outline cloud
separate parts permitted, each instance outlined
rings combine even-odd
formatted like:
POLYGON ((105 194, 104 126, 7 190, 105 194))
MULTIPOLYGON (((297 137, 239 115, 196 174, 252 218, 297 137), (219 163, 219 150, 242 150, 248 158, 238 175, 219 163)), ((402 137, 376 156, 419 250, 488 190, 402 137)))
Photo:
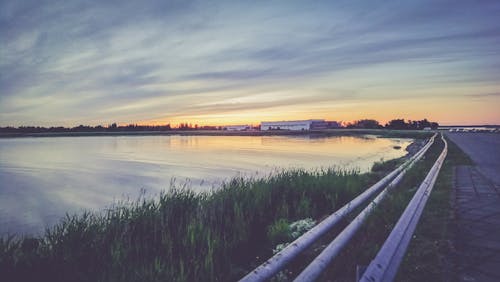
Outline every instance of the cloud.
POLYGON ((467 94, 463 95, 466 97, 475 98, 500 98, 500 92, 497 92, 493 93, 483 93, 467 94))
POLYGON ((291 1, 285 4, 274 2, 252 3, 229 1, 108 1, 90 4, 86 1, 12 1, 0 2, 0 34, 2 41, 0 68, 0 125, 13 125, 43 122, 49 125, 63 121, 72 124, 106 121, 132 122, 158 117, 277 108, 281 105, 297 107, 334 101, 369 100, 379 97, 386 99, 402 99, 414 93, 414 88, 427 89, 429 93, 446 98, 448 94, 438 89, 455 85, 491 88, 499 83, 494 74, 500 72, 500 28, 497 17, 500 7, 498 1, 421 1, 417 2, 371 1, 362 5, 349 1, 304 3, 291 1), (346 91, 322 91, 318 89, 342 89, 346 91), (258 103, 250 99, 262 94, 258 103))

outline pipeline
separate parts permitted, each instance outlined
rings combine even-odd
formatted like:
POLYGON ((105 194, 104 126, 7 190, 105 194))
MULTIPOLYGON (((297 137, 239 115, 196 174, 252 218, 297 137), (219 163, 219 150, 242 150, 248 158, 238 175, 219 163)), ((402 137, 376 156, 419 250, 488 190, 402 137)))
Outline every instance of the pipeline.
POLYGON ((421 148, 418 152, 398 168, 394 170, 362 193, 318 224, 310 230, 294 241, 281 251, 272 257, 242 278, 239 282, 260 281, 264 281, 271 278, 288 264, 292 260, 311 245, 319 238, 331 229, 347 215, 366 201, 383 188, 402 171, 419 159, 424 155, 428 148, 432 145, 437 134, 435 134, 430 139, 425 146, 421 148))
MULTIPOLYGON (((369 216, 382 201, 392 188, 399 184, 408 170, 416 163, 412 162, 403 170, 372 200, 368 206, 355 217, 348 226, 344 228, 330 244, 305 268, 294 281, 315 281, 319 276, 331 262, 349 242, 369 216)), ((418 160, 424 154, 419 154, 415 160, 418 160)))
POLYGON ((443 136, 441 136, 445 146, 441 154, 418 189, 380 250, 372 262, 371 262, 360 280, 364 282, 389 281, 393 281, 415 230, 421 215, 435 183, 440 170, 447 154, 447 143, 443 136))

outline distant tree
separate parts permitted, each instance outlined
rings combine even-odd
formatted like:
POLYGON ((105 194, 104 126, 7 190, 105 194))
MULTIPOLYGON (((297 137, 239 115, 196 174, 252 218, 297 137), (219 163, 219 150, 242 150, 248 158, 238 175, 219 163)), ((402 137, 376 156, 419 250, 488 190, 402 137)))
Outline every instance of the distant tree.
POLYGON ((371 119, 360 119, 362 120, 358 120, 352 123, 347 124, 346 128, 354 128, 371 129, 375 129, 383 127, 379 124, 379 122, 378 121, 371 119))
POLYGON ((82 125, 70 128, 62 127, 63 126, 46 128, 47 127, 21 126, 16 128, 14 127, 0 127, 0 132, 5 133, 31 133, 54 132, 92 132, 115 131, 164 131, 171 130, 171 126, 170 124, 154 126, 146 125, 142 126, 135 124, 129 124, 125 126, 118 126, 115 122, 105 127, 101 125, 94 126, 82 125))
POLYGON ((431 127, 431 123, 426 119, 422 119, 424 120, 419 121, 419 128, 417 129, 423 129, 427 127, 431 128, 429 127, 431 127))
POLYGON ((408 129, 413 129, 415 130, 419 128, 419 122, 417 121, 413 121, 409 120, 408 123, 408 129))
POLYGON ((386 124, 385 127, 389 129, 404 130, 408 129, 417 130, 421 130, 425 128, 428 128, 437 129, 438 125, 439 124, 435 122, 431 122, 426 119, 415 121, 410 120, 406 123, 404 119, 393 119, 386 124))
POLYGON ((390 121, 385 125, 386 128, 391 129, 401 130, 408 129, 408 124, 403 120, 405 119, 394 119, 390 121))
POLYGON ((188 130, 193 129, 192 124, 186 123, 180 123, 178 127, 178 129, 183 130, 188 130))

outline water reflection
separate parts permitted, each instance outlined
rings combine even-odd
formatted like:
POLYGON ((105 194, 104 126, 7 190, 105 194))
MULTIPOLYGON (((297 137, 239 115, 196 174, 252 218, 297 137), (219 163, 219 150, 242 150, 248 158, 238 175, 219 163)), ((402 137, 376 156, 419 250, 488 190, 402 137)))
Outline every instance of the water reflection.
POLYGON ((192 189, 209 189, 218 185, 222 180, 238 175, 263 177, 277 169, 298 167, 309 169, 334 166, 357 168, 366 172, 376 160, 400 157, 405 154, 404 150, 392 149, 395 144, 404 148, 412 141, 408 139, 389 139, 372 136, 354 137, 343 136, 337 137, 267 136, 128 136, 124 137, 75 137, 0 139, 0 234, 11 233, 36 233, 53 224, 67 212, 77 212, 83 209, 101 209, 120 199, 138 197, 142 188, 152 195, 169 187, 172 179, 180 185, 188 181, 192 189))

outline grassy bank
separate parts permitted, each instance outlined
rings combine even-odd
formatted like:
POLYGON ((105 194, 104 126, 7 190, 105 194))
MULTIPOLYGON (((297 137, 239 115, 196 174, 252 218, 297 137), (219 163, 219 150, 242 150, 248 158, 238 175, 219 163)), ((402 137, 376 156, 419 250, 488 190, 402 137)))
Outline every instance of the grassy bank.
MULTIPOLYGON (((454 220, 452 210, 453 166, 463 164, 471 164, 470 159, 454 144, 448 140, 448 154, 428 202, 426 206, 395 281, 453 281, 453 247, 452 243, 454 220)), ((430 148, 425 157, 408 172, 402 182, 395 188, 370 217, 348 246, 334 261, 327 272, 323 274, 320 280, 325 281, 354 281, 356 273, 356 266, 366 266, 374 258, 429 170, 443 149, 444 143, 437 138, 435 144, 430 148)), ((326 237, 322 244, 327 244, 342 228, 338 228, 326 237)), ((311 258, 303 258, 303 262, 309 260, 319 252, 310 255, 311 258)), ((323 248, 318 246, 319 251, 323 248)))
MULTIPOLYGON (((392 190, 377 209, 372 214, 361 228, 347 245, 327 268, 325 272, 320 276, 319 281, 354 281, 356 276, 356 266, 368 265, 375 256, 396 222, 420 183, 423 179, 441 151, 443 145, 438 137, 433 146, 431 146, 426 154, 421 161, 417 162, 413 168, 408 171, 399 185, 392 190)), ((327 234, 303 255, 296 259, 283 273, 284 279, 279 279, 276 281, 287 281, 299 274, 309 262, 323 250, 364 207, 364 206, 351 214, 336 227, 327 234)), ((374 165, 374 170, 386 171, 398 165, 397 161, 391 161, 374 165)))
POLYGON ((341 171, 333 169, 311 172, 301 170, 285 171, 263 179, 233 179, 213 193, 197 193, 187 190, 172 190, 162 194, 154 200, 146 199, 120 204, 102 213, 87 213, 68 216, 40 237, 32 238, 0 238, 0 276, 8 281, 206 281, 226 281, 239 279, 254 266, 272 255, 272 250, 278 242, 274 230, 284 223, 306 218, 320 219, 346 203, 399 164, 403 160, 393 160, 388 162, 376 164, 372 172, 363 174, 353 171, 341 171))
POLYGON ((3 281, 192 281, 220 281, 235 280, 245 274, 252 262, 271 255, 273 243, 268 235, 269 228, 277 221, 284 219, 291 221, 308 217, 317 218, 332 211, 347 202, 379 177, 381 173, 359 174, 353 171, 346 172, 331 169, 323 171, 309 172, 300 170, 286 171, 264 179, 234 179, 214 193, 196 193, 186 190, 174 190, 165 193, 155 200, 143 199, 132 203, 119 205, 100 214, 88 213, 67 217, 39 238, 0 238, 0 276, 3 281))

